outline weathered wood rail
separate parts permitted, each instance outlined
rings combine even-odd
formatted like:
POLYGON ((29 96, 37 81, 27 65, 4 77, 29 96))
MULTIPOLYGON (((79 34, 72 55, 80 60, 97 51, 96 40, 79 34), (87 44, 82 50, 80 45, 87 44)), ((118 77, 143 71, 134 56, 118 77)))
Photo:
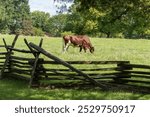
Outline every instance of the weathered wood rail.
POLYGON ((1 45, 0 46, 0 51, 1 49, 0 54, 0 69, 2 69, 4 62, 6 58, 7 52, 7 50, 5 50, 5 46, 1 45))
POLYGON ((29 81, 29 85, 30 87, 34 86, 38 86, 41 82, 45 81, 51 83, 60 82, 58 83, 69 82, 76 82, 80 81, 84 83, 91 83, 95 85, 99 86, 103 89, 107 87, 103 85, 101 81, 111 82, 122 83, 129 83, 131 82, 135 84, 139 83, 142 84, 142 83, 148 85, 146 86, 150 86, 150 66, 148 65, 144 65, 132 64, 128 61, 64 61, 61 59, 53 55, 42 48, 41 48, 43 40, 42 38, 38 46, 32 43, 28 43, 26 39, 24 41, 26 45, 28 48, 28 50, 21 49, 15 48, 15 44, 17 40, 18 36, 16 36, 13 41, 12 46, 8 46, 6 43, 4 39, 3 38, 4 45, 0 45, 1 50, 0 51, 0 68, 1 72, 0 73, 1 79, 7 77, 12 77, 21 79, 25 79, 29 81), (44 60, 43 58, 40 58, 40 54, 43 54, 49 58, 49 59, 44 60), (20 55, 14 53, 22 53, 20 55))
MULTIPOLYGON (((0 71, 3 67, 6 59, 6 57, 8 53, 8 47, 10 47, 10 45, 7 45, 5 41, 5 39, 3 39, 3 41, 4 45, 0 45, 0 71)), ((6 67, 7 71, 9 69, 9 65, 7 65, 6 67)), ((13 54, 11 51, 10 54, 13 54)), ((0 78, 1 80, 1 76, 0 78)), ((1 73, 0 72, 0 74, 1 74, 1 73)))
MULTIPOLYGON (((93 77, 93 79, 104 78, 122 78, 120 77, 125 78, 130 78, 130 74, 122 74, 124 71, 129 70, 132 68, 125 66, 130 63, 128 62, 130 61, 64 61, 66 62, 77 68, 78 68, 78 70, 82 71, 88 75, 93 77)), ((55 61, 42 61, 37 64, 48 65, 51 67, 49 68, 45 68, 46 73, 51 76, 52 75, 56 75, 55 73, 59 74, 57 75, 59 76, 64 75, 64 76, 68 75, 70 75, 68 76, 73 75, 77 73, 73 73, 72 70, 68 69, 64 67, 59 68, 55 68, 55 65, 57 65, 61 64, 55 61), (54 65, 54 69, 53 67, 54 65)), ((79 74, 77 74, 77 76, 82 76, 79 74)))

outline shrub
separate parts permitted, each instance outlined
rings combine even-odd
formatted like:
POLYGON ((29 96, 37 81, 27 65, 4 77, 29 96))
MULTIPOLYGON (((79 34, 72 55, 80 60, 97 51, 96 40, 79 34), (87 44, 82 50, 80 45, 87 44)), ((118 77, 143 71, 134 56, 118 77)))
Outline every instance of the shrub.
POLYGON ((25 19, 27 20, 23 20, 22 26, 23 24, 22 30, 22 34, 25 35, 33 35, 33 30, 32 21, 29 19, 25 19))
POLYGON ((3 34, 9 34, 10 32, 11 31, 7 28, 0 30, 0 33, 3 34))
POLYGON ((33 36, 44 36, 44 32, 40 29, 35 27, 33 29, 33 36))
POLYGON ((116 33, 112 35, 114 38, 124 38, 124 37, 123 33, 116 33))

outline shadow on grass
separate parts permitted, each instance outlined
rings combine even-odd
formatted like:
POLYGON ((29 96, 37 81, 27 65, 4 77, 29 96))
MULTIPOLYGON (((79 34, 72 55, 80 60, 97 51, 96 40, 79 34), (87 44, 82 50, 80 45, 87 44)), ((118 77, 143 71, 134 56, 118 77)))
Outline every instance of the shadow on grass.
POLYGON ((104 82, 106 83, 104 84, 108 86, 108 90, 104 91, 98 87, 94 86, 90 84, 69 84, 63 85, 63 86, 58 84, 54 85, 50 85, 44 86, 37 88, 28 88, 28 82, 20 80, 16 80, 4 79, 5 80, 0 80, 0 99, 3 100, 8 100, 6 99, 13 100, 73 100, 106 100, 104 99, 111 100, 135 100, 146 99, 150 99, 150 89, 148 88, 123 85, 116 84, 104 82))

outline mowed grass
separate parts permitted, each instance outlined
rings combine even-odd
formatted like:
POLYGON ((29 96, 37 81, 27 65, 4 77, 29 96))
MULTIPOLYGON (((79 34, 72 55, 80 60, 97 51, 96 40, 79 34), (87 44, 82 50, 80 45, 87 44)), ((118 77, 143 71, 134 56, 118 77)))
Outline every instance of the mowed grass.
MULTIPOLYGON (((43 43, 42 47, 49 52, 62 59, 67 61, 68 60, 73 60, 80 61, 78 60, 87 61, 85 60, 94 61, 94 60, 103 61, 126 60, 132 62, 130 63, 141 64, 150 65, 149 56, 150 58, 150 40, 140 39, 135 40, 131 39, 109 39, 95 38, 91 38, 92 43, 95 48, 95 50, 94 54, 91 54, 88 50, 86 54, 83 52, 79 53, 79 48, 76 48, 70 47, 68 52, 64 53, 62 53, 62 39, 60 38, 46 37, 42 37, 43 39, 43 43)), ((5 80, 0 80, 0 99, 150 99, 150 94, 137 93, 132 91, 133 90, 127 90, 125 91, 121 89, 108 91, 102 91, 101 89, 97 88, 92 88, 92 87, 87 89, 85 88, 74 88, 74 87, 69 89, 67 88, 56 88, 52 89, 48 88, 42 88, 34 89, 28 88, 28 83, 23 81, 20 81, 4 79, 5 80)), ((19 38, 14 48, 27 49, 27 47, 24 42, 24 38, 25 38, 29 41, 27 42, 32 42, 38 45, 41 37, 33 37, 19 36, 19 38)), ((0 45, 3 44, 2 38, 5 38, 7 44, 9 45, 11 44, 14 37, 14 35, 0 35, 0 45)), ((25 54, 17 53, 20 56, 26 56, 25 54)), ((48 60, 48 58, 42 55, 39 57, 43 57, 43 58, 48 60)), ((33 55, 29 55, 30 58, 33 55)))

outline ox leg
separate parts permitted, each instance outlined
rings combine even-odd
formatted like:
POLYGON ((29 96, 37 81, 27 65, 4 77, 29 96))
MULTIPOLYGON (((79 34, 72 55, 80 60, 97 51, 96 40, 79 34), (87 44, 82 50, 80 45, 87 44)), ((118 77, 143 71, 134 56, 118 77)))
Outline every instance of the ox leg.
POLYGON ((69 43, 66 47, 66 50, 67 52, 70 45, 69 43))
POLYGON ((66 45, 65 43, 64 52, 67 51, 71 43, 70 40, 66 45))
POLYGON ((65 40, 63 40, 62 47, 62 52, 65 52, 65 48, 67 43, 66 44, 65 40))
POLYGON ((82 46, 79 46, 80 48, 79 52, 83 51, 82 50, 82 46))
POLYGON ((65 49, 65 44, 63 44, 62 48, 62 52, 66 51, 65 50, 64 47, 65 49))
POLYGON ((67 43, 63 44, 63 49, 62 47, 64 53, 66 50, 66 44, 67 43))
POLYGON ((86 47, 84 47, 84 51, 86 54, 86 47))

